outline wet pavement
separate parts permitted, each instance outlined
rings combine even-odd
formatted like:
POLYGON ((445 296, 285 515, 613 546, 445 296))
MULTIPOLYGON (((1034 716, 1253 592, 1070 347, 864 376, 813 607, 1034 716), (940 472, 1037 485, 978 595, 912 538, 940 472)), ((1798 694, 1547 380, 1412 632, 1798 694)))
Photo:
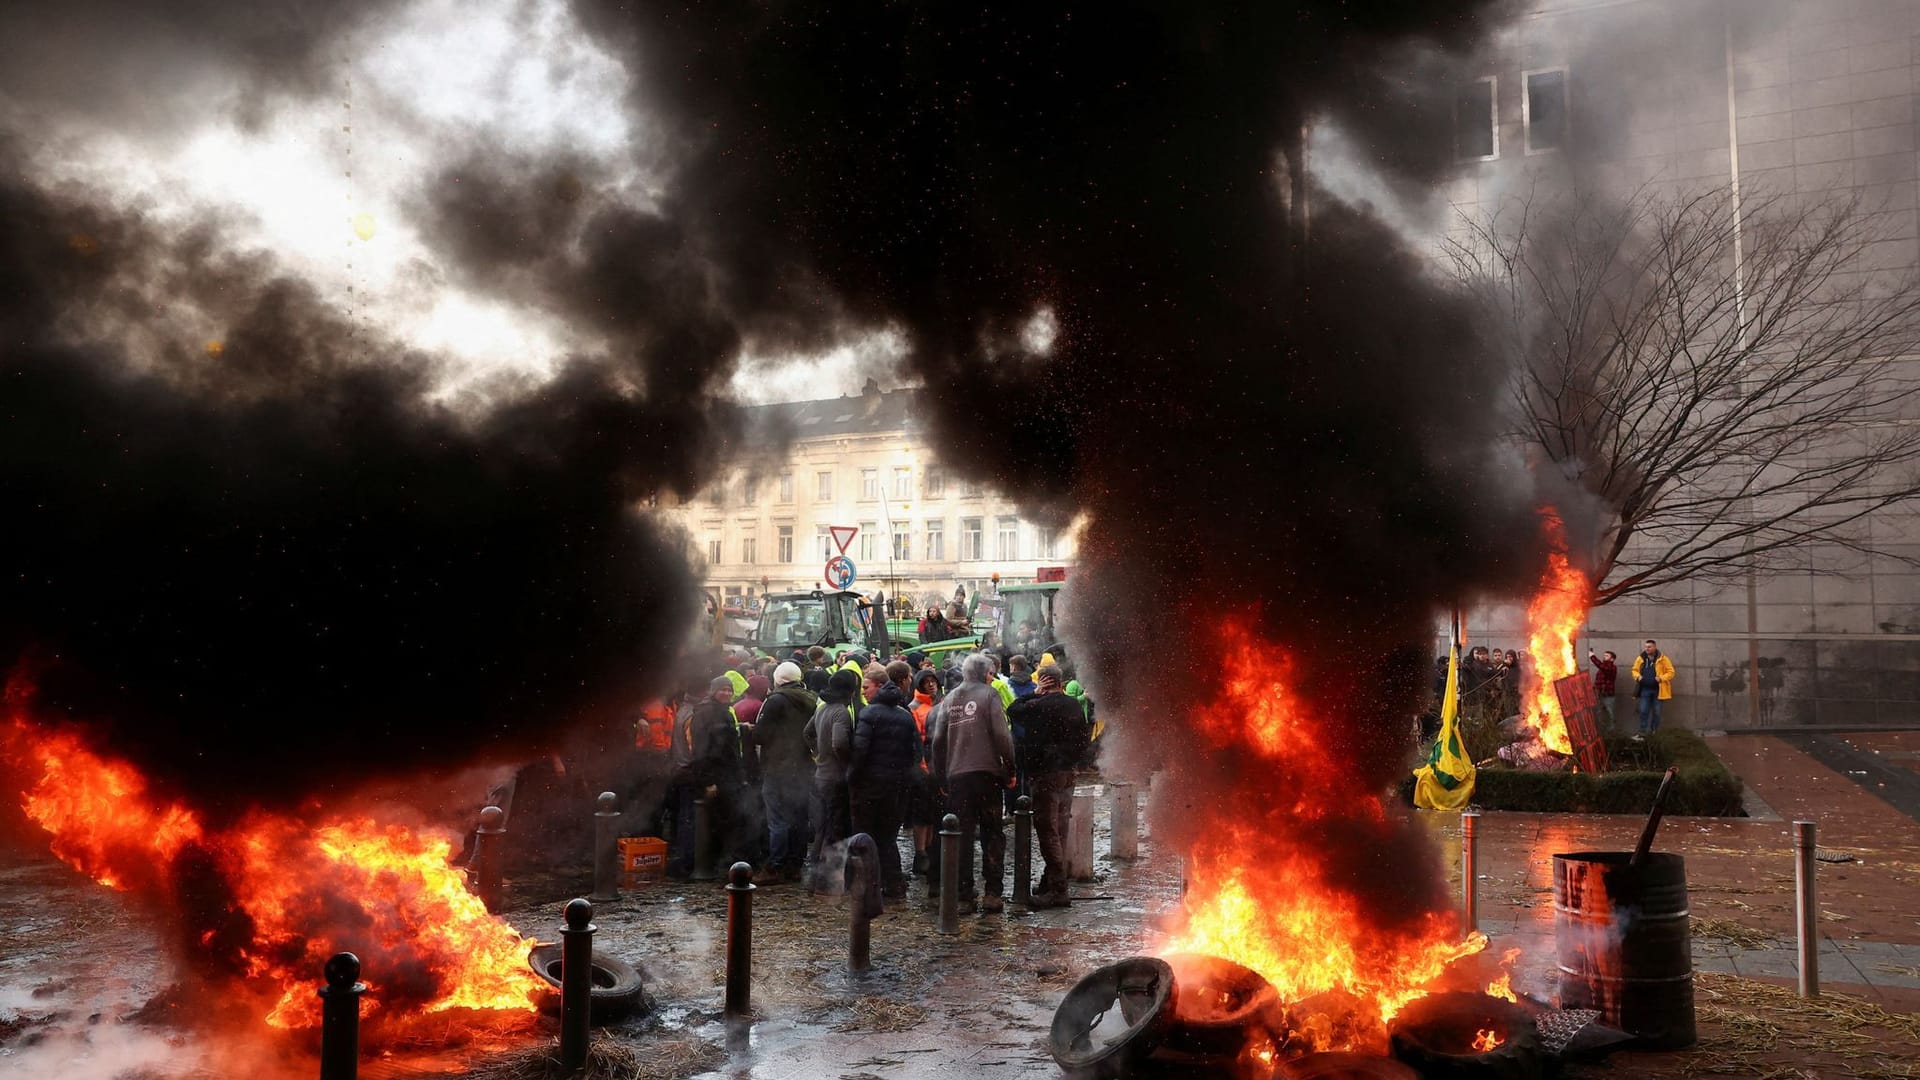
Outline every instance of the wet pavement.
MULTIPOLYGON (((1059 1076, 1045 1046, 1053 1011, 1075 979, 1103 963, 1159 949, 1162 923, 1178 906, 1179 865, 1174 853, 1157 851, 1144 824, 1138 861, 1116 862, 1108 855, 1107 800, 1098 799, 1095 880, 1076 884, 1070 909, 962 916, 959 934, 943 935, 922 881, 872 926, 873 970, 857 976, 846 971, 847 911, 844 900, 785 885, 756 889, 753 1018, 744 1024, 722 1017, 726 897, 720 883, 646 885, 596 907, 597 948, 634 962, 645 975, 651 1010, 610 1030, 641 1045, 675 1038, 709 1043, 716 1066, 698 1075, 729 1080, 834 1077, 844 1080, 1059 1076)), ((1802 748, 1769 736, 1729 736, 1712 744, 1754 789, 1762 816, 1746 819, 1669 818, 1656 845, 1687 859, 1696 968, 1788 983, 1795 975, 1792 819, 1819 821, 1821 851, 1838 862, 1818 862, 1822 984, 1900 1012, 1920 1012, 1920 823, 1802 748)), ((39 853, 0 855, 0 1075, 62 1075, 63 1079, 233 1075, 191 1030, 135 1023, 130 1016, 174 982, 158 922, 39 853)), ((1479 820, 1480 923, 1495 941, 1487 957, 1519 946, 1514 988, 1550 999, 1555 993, 1551 860, 1554 852, 1629 848, 1641 827, 1636 817, 1487 813, 1479 820)), ((506 917, 530 936, 556 940, 563 900, 587 891, 584 878, 520 881, 509 901, 506 917)), ((368 1079, 468 1075, 477 1050, 389 1052, 362 1067, 368 1079)), ((1679 1075, 1693 1055, 1635 1056, 1586 1075, 1679 1075)), ((1433 832, 1459 895, 1459 818, 1439 814, 1419 817, 1433 832)), ((1856 745, 1888 753, 1918 741, 1877 732, 1856 745)), ((284 1076, 312 1075, 311 1058, 289 1049, 284 1076)), ((553 1021, 542 1018, 521 1039, 549 1038, 553 1021)))

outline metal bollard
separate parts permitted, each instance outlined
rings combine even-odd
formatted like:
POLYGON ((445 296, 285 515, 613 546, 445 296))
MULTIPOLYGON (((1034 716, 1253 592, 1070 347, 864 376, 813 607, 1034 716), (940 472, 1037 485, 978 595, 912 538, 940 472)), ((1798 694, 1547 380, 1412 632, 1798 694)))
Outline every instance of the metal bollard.
POLYGON ((1132 860, 1138 857, 1138 806, 1135 784, 1125 781, 1117 781, 1111 785, 1112 804, 1111 811, 1110 857, 1116 860, 1132 860))
POLYGON ((481 809, 468 870, 470 887, 490 913, 500 909, 502 890, 502 870, 505 840, 505 812, 499 806, 488 806, 481 809))
POLYGON ((1817 924, 1818 914, 1815 885, 1816 823, 1812 821, 1794 821, 1793 825, 1796 860, 1796 901, 1798 936, 1799 995, 1806 998, 1819 997, 1818 955, 1819 941, 1817 924))
POLYGON ((1094 877, 1094 856, 1093 832, 1095 797, 1090 794, 1081 794, 1076 791, 1072 800, 1068 848, 1068 876, 1071 881, 1092 881, 1094 877))
POLYGON ((716 878, 711 830, 711 813, 708 799, 704 796, 694 799, 694 854, 691 875, 691 879, 697 881, 710 881, 716 878))
POLYGON ((856 973, 870 970, 870 928, 871 920, 866 911, 865 899, 871 876, 877 869, 868 865, 868 860, 857 855, 850 858, 848 895, 850 911, 848 969, 856 973))
POLYGON ((735 862, 728 873, 728 912, 725 979, 725 1014, 740 1017, 750 1014, 751 977, 752 895, 756 887, 752 883, 752 867, 744 862, 735 862))
POLYGON ((596 927, 592 922, 593 908, 589 900, 577 898, 568 903, 564 910, 565 924, 562 929, 562 1004, 560 1053, 562 1068, 569 1073, 585 1067, 590 1042, 593 938, 596 927))
POLYGON ((318 991, 323 1001, 320 1080, 357 1080, 359 999, 368 989, 360 980, 361 964, 353 952, 340 952, 325 964, 323 973, 327 985, 318 991))
POLYGON ((618 886, 621 872, 618 845, 621 813, 616 809, 618 798, 614 792, 609 791, 599 794, 595 816, 594 887, 591 899, 596 902, 618 900, 618 886))
POLYGON ((962 836, 957 815, 949 813, 943 816, 940 834, 941 881, 940 886, 939 931, 944 934, 958 933, 959 883, 962 836))
POLYGON ((1016 799, 1014 814, 1014 841, 1012 902, 1018 905, 1030 905, 1032 881, 1032 798, 1023 795, 1016 799))
POLYGON ((1461 815, 1462 835, 1462 859, 1463 921, 1465 930, 1469 932, 1477 930, 1477 829, 1478 813, 1466 812, 1461 815))

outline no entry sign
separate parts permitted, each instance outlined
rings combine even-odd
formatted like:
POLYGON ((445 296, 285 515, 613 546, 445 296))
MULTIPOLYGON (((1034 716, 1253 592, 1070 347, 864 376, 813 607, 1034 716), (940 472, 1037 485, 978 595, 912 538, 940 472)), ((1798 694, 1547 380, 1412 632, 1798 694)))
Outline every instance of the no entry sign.
POLYGON ((851 559, 844 554, 834 556, 825 565, 824 574, 826 582, 835 589, 842 590, 849 588, 856 579, 856 567, 851 559))

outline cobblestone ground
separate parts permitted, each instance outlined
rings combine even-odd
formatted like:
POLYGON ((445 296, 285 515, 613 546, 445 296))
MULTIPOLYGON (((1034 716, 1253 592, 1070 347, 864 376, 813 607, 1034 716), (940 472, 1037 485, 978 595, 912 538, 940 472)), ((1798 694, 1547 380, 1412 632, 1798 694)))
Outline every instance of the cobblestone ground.
MULTIPOLYGON (((1104 798, 1097 819, 1095 880, 1078 884, 1072 909, 964 917, 958 935, 942 936, 923 882, 873 925, 871 972, 847 973, 845 902, 786 885, 755 890, 754 1020, 730 1024, 721 1015, 726 897, 718 884, 651 884, 596 907, 597 947, 636 963, 646 975, 651 1011, 610 1028, 606 1035, 634 1048, 674 1048, 649 1074, 730 1078, 1058 1077, 1044 1045, 1053 1010, 1076 977, 1109 960, 1157 950, 1161 922, 1178 906, 1178 859, 1143 837, 1140 860, 1123 864, 1108 859, 1104 798)), ((1920 823, 1877 787, 1886 773, 1832 768, 1823 755, 1773 736, 1716 738, 1715 746, 1755 792, 1751 819, 1668 819, 1658 845, 1688 859, 1702 1045, 1681 1054, 1622 1053, 1576 1076, 1920 1077, 1920 957, 1920 823), (1792 819, 1817 819, 1825 861, 1818 864, 1823 1001, 1816 1011, 1778 988, 1795 982, 1792 819)), ((0 1075, 130 1078, 238 1075, 192 1029, 131 1019, 174 982, 153 919, 46 858, 18 847, 0 857, 0 1075)), ((1480 921, 1495 941, 1489 957, 1516 946, 1515 989, 1545 999, 1555 996, 1551 857, 1556 852, 1630 847, 1641 823, 1628 817, 1488 813, 1480 820, 1480 921)), ((517 881, 507 917, 530 936, 556 939, 564 899, 587 891, 584 878, 517 881)), ((487 1055, 467 1048, 393 1052, 365 1062, 362 1077, 479 1076, 487 1055)), ((1920 736, 1880 733, 1847 742, 1911 776, 1920 736)), ((268 1060, 250 1060, 247 1075, 317 1076, 306 1048, 282 1047, 268 1060)), ((1459 818, 1422 815, 1437 839, 1458 890, 1459 818)), ((526 1044, 552 1036, 552 1020, 540 1019, 518 1036, 526 1044)))

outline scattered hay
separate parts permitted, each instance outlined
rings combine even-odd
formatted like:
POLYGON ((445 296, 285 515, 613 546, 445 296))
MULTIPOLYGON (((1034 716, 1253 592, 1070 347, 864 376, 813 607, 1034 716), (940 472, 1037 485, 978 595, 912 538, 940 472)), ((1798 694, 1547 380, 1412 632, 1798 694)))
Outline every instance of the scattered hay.
POLYGON ((917 1027, 927 1019, 930 1011, 921 1006, 900 1002, 877 996, 868 996, 857 999, 852 1005, 852 1016, 832 1029, 838 1032, 863 1032, 890 1033, 906 1031, 917 1027))
POLYGON ((1689 920, 1693 939, 1725 941, 1746 949, 1770 948, 1780 943, 1775 935, 1732 919, 1713 917, 1695 917, 1689 920))
POLYGON ((681 1080, 718 1067, 726 1060, 726 1052, 715 1043, 695 1038, 679 1038, 635 1044, 603 1032, 595 1032, 589 1046, 585 1069, 573 1075, 562 1071, 557 1041, 537 1046, 525 1047, 482 1061, 465 1075, 471 1080, 681 1080))
POLYGON ((1710 1030, 1697 1048, 1688 1053, 1683 1075, 1733 1075, 1758 1078, 1800 1077, 1807 1074, 1766 1058, 1784 1056, 1812 1065, 1812 1055, 1843 1064, 1849 1076, 1889 1080, 1917 1076, 1913 1061, 1920 1048, 1920 1015, 1892 1013, 1861 998, 1836 993, 1805 1000, 1792 988, 1721 973, 1695 972, 1697 1017, 1710 1030))

